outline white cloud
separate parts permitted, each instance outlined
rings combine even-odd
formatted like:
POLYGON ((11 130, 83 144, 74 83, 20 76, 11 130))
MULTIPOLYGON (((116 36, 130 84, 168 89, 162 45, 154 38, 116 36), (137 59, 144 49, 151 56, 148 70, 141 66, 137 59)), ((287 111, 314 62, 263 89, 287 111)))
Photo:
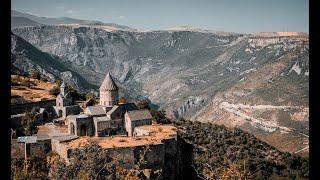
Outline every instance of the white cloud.
POLYGON ((57 6, 56 9, 59 10, 64 10, 65 7, 63 6, 57 6))
POLYGON ((68 10, 66 10, 65 13, 70 14, 76 14, 81 13, 79 11, 70 9, 68 10))
POLYGON ((119 14, 120 12, 121 11, 114 10, 110 12, 113 14, 119 14))
POLYGON ((124 19, 125 17, 126 16, 121 16, 123 15, 116 17, 119 19, 124 19))

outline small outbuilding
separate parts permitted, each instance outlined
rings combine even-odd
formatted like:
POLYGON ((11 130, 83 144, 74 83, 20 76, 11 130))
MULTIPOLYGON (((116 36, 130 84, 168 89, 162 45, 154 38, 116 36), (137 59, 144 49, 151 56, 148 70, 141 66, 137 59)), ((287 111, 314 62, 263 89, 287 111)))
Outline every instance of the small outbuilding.
POLYGON ((152 123, 152 116, 149 111, 150 110, 145 109, 143 110, 139 110, 127 111, 125 114, 125 128, 128 134, 128 136, 132 136, 133 135, 133 131, 135 127, 147 125, 151 125, 152 123))
POLYGON ((92 136, 94 135, 93 124, 93 118, 90 116, 84 114, 81 114, 77 115, 71 115, 67 116, 68 132, 70 135, 83 136, 92 136))

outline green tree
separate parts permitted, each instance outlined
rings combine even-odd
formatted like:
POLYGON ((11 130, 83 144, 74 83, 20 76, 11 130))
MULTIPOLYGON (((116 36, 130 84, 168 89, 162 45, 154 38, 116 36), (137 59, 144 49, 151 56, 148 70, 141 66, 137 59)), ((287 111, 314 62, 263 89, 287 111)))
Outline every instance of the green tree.
POLYGON ((36 70, 31 70, 30 75, 30 77, 36 79, 40 80, 41 76, 40 72, 36 70))
POLYGON ((87 100, 92 99, 96 99, 97 98, 96 95, 90 92, 89 94, 88 92, 85 96, 86 101, 87 100))
POLYGON ((145 99, 143 100, 138 101, 137 105, 138 109, 150 109, 149 102, 145 99))
POLYGON ((76 89, 69 85, 67 85, 66 89, 69 94, 70 92, 71 97, 75 100, 84 100, 86 99, 85 94, 79 93, 76 89))
POLYGON ((62 81, 60 80, 55 80, 54 83, 57 84, 58 87, 60 87, 62 83, 62 81))
POLYGON ((108 156, 108 151, 97 144, 93 142, 83 147, 78 148, 71 151, 70 156, 70 165, 66 166, 66 164, 60 159, 57 160, 50 166, 49 175, 51 179, 122 179, 129 178, 138 179, 137 174, 131 172, 134 172, 123 168, 124 164, 123 160, 120 156, 112 157, 112 158, 108 156))
POLYGON ((166 111, 162 109, 163 110, 158 111, 154 109, 151 109, 150 112, 152 116, 152 120, 157 123, 170 123, 168 119, 166 117, 166 111))
POLYGON ((125 104, 126 102, 126 101, 125 97, 120 97, 119 102, 119 104, 125 104))
POLYGON ((22 132, 24 135, 29 136, 30 136, 37 133, 36 121, 38 117, 39 108, 34 108, 30 111, 32 112, 27 112, 24 114, 26 115, 21 118, 22 132))
POLYGON ((52 95, 57 96, 60 92, 60 88, 58 87, 53 87, 53 88, 49 90, 49 94, 52 95))

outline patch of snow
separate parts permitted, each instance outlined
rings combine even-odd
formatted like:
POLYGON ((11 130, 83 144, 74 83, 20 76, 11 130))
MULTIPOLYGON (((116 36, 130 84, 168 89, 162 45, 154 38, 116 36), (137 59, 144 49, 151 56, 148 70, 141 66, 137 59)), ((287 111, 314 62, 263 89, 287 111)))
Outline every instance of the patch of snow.
POLYGON ((236 71, 239 72, 240 68, 238 67, 232 68, 234 67, 227 67, 226 69, 230 72, 236 71))
POLYGON ((185 49, 181 48, 183 49, 179 48, 177 50, 181 52, 184 52, 188 50, 189 49, 185 49))
POLYGON ((235 61, 234 64, 240 64, 241 61, 239 60, 237 61, 235 61))
POLYGON ((229 39, 222 39, 218 38, 217 40, 216 38, 216 41, 224 43, 229 43, 229 39))
POLYGON ((173 47, 175 45, 176 41, 177 40, 170 40, 172 41, 168 41, 165 45, 167 47, 173 47))
POLYGON ((247 48, 246 47, 245 52, 253 53, 253 51, 251 49, 247 48))
POLYGON ((241 82, 245 80, 245 77, 243 77, 238 81, 241 82))
POLYGON ((294 65, 292 67, 288 73, 289 74, 292 72, 290 71, 295 71, 299 76, 301 73, 301 69, 298 63, 298 61, 296 61, 294 65))
POLYGON ((245 70, 244 72, 240 73, 240 75, 247 74, 251 72, 257 71, 256 70, 256 68, 252 68, 252 69, 245 70))
POLYGON ((250 58, 249 62, 251 62, 255 60, 257 58, 253 56, 253 57, 250 58))

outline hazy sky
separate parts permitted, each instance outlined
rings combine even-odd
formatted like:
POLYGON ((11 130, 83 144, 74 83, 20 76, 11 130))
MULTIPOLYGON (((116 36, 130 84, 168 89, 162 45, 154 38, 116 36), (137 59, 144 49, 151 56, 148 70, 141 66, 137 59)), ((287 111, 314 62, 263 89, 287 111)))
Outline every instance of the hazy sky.
POLYGON ((220 30, 223 31, 248 33, 266 31, 290 31, 309 32, 309 4, 308 0, 11 0, 12 9, 39 16, 52 17, 69 17, 81 19, 96 20, 108 23, 115 23, 141 29, 164 29, 175 26, 188 25, 206 29, 220 30))

